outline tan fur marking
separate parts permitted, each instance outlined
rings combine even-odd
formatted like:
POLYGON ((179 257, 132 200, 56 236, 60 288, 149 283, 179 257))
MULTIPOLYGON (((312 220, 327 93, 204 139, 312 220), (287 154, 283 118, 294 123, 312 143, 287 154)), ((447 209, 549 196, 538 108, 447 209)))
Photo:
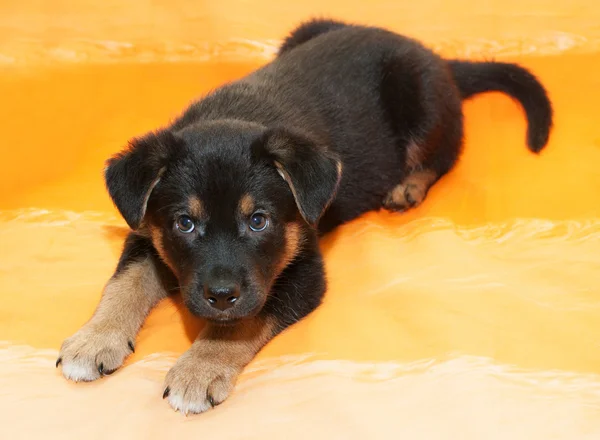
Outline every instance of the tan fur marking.
POLYGON ((190 349, 181 356, 166 376, 165 385, 169 402, 174 409, 187 413, 197 413, 205 411, 225 400, 232 390, 241 371, 273 336, 276 328, 274 319, 254 317, 232 326, 216 326, 209 324, 198 337, 190 349))
POLYGON ((152 192, 156 186, 160 181, 162 176, 164 173, 166 168, 162 167, 158 172, 156 178, 152 181, 150 186, 147 192, 144 197, 141 208, 140 217, 140 226, 143 226, 144 222, 144 219, 147 208, 148 201, 150 197, 152 192))
POLYGON ((238 208, 243 217, 248 217, 253 214, 255 207, 255 202, 253 198, 250 194, 244 194, 240 200, 239 202, 239 206, 238 208))
POLYGON ((120 328, 130 335, 135 336, 147 314, 158 301, 166 296, 166 292, 156 272, 156 268, 150 259, 139 262, 133 262, 122 272, 118 274, 107 283, 100 302, 90 322, 98 328, 120 328))
POLYGON ((302 243, 304 239, 300 225, 296 223, 290 223, 286 225, 285 234, 285 242, 284 255, 279 265, 277 272, 277 276, 292 262, 299 252, 302 246, 302 243))
POLYGON ((202 201, 196 196, 191 196, 188 201, 188 203, 189 211, 193 218, 198 219, 202 219, 204 215, 204 209, 202 201))
POLYGON ((152 225, 148 225, 148 228, 153 245, 160 257, 171 270, 175 274, 177 274, 175 266, 169 258, 164 248, 163 239, 163 234, 162 230, 158 227, 152 225))
POLYGON ((428 170, 420 170, 412 173, 400 184, 398 185, 389 193, 384 201, 384 207, 393 210, 401 210, 416 206, 422 203, 425 198, 430 187, 436 181, 438 177, 434 171, 428 170))
POLYGON ((211 358, 217 363, 221 363, 223 368, 237 368, 241 369, 247 365, 261 348, 271 339, 274 333, 275 325, 273 319, 251 318, 231 327, 215 326, 208 325, 195 342, 192 347, 197 355, 204 356, 205 353, 211 353, 211 358))
POLYGON ((423 159, 424 152, 422 148, 418 144, 413 141, 411 141, 408 145, 406 149, 406 167, 409 169, 416 169, 420 167, 422 163, 423 159))
POLYGON ((339 185, 339 180, 341 180, 341 178, 343 170, 343 165, 341 161, 337 161, 336 163, 336 167, 338 176, 338 183, 339 185))
POLYGON ((98 369, 108 372, 117 369, 131 352, 131 347, 142 324, 150 310, 167 294, 157 274, 154 263, 149 259, 139 262, 133 262, 123 271, 111 278, 105 287, 100 301, 92 317, 81 329, 63 343, 59 356, 61 360, 63 376, 75 381, 89 381, 97 379, 103 374, 98 369))
POLYGON ((297 193, 290 176, 285 169, 279 162, 275 161, 274 163, 280 175, 286 182, 290 188, 291 191, 302 216, 305 217, 305 214, 300 205, 298 201, 298 197, 297 193))

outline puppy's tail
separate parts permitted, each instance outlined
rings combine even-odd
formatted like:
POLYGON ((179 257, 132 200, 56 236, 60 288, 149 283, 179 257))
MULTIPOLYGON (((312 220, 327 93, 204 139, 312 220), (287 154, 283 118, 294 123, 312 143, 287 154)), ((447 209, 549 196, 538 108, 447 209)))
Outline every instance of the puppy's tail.
POLYGON ((463 99, 467 99, 476 94, 491 91, 503 92, 520 102, 526 114, 528 123, 527 136, 527 143, 530 150, 537 153, 541 151, 547 144, 552 126, 553 113, 552 106, 545 89, 535 76, 526 69, 515 64, 495 62, 473 62, 453 60, 448 62, 463 99))

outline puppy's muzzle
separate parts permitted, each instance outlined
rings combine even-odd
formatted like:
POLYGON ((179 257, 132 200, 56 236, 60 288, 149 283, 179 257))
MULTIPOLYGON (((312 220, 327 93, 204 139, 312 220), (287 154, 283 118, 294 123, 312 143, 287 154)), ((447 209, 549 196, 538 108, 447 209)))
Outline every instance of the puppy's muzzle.
POLYGON ((224 311, 233 307, 236 303, 240 296, 240 285, 234 282, 226 280, 219 280, 219 281, 208 283, 204 285, 204 293, 203 291, 204 298, 211 307, 221 311, 224 311))

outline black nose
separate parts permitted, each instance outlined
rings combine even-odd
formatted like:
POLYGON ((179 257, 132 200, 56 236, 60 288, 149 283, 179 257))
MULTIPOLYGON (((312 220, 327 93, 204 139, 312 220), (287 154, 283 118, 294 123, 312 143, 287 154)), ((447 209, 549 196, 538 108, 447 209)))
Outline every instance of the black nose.
POLYGON ((204 291, 204 296, 207 301, 212 307, 223 311, 234 306, 240 295, 238 285, 233 283, 219 283, 205 286, 204 291))

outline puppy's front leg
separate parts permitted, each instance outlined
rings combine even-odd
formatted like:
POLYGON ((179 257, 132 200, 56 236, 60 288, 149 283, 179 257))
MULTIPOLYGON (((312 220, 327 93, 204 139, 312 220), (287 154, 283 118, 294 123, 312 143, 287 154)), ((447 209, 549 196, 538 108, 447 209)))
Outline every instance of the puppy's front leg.
POLYGON ((249 363, 268 341, 292 324, 300 320, 317 308, 321 302, 326 286, 323 264, 315 236, 297 258, 285 270, 273 287, 270 297, 258 316, 245 319, 229 326, 218 326, 210 323, 198 337, 190 349, 179 358, 166 377, 163 397, 168 399, 169 404, 175 409, 185 413, 201 413, 223 402, 231 392, 242 369, 249 363))
POLYGON ((189 350, 182 355, 168 373, 165 380, 164 397, 174 409, 186 414, 203 412, 223 402, 231 392, 241 371, 254 357, 257 353, 276 333, 276 323, 272 317, 254 317, 229 326, 219 326, 208 323, 189 350))
POLYGON ((149 239, 132 233, 127 238, 121 258, 114 274, 106 285, 100 302, 90 320, 78 331, 62 343, 57 365, 62 364, 62 373, 68 379, 75 381, 91 381, 111 373, 123 364, 124 360, 134 349, 135 338, 146 316, 159 300, 166 296, 167 292, 159 275, 160 263, 149 239))

